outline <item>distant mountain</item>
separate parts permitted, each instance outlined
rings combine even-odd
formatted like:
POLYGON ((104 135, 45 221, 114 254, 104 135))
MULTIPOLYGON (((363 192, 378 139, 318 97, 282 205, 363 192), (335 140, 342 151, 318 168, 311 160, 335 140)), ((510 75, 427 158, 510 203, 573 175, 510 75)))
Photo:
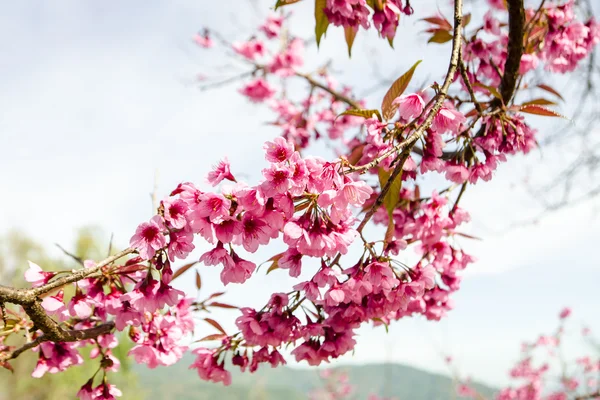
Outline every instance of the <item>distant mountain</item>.
MULTIPOLYGON (((159 368, 152 370, 139 366, 135 367, 144 398, 150 400, 166 399, 189 400, 306 400, 309 391, 322 386, 322 381, 316 369, 295 369, 287 367, 272 368, 260 368, 255 374, 243 373, 232 370, 232 385, 228 387, 201 381, 195 371, 187 368, 193 361, 189 355, 176 365, 168 368, 159 368)), ((451 378, 399 364, 371 364, 359 366, 347 366, 335 368, 346 373, 355 390, 352 399, 359 400, 366 400, 370 394, 389 397, 400 400, 458 400, 451 378)), ((496 389, 480 384, 472 385, 484 396, 491 399, 496 389)))

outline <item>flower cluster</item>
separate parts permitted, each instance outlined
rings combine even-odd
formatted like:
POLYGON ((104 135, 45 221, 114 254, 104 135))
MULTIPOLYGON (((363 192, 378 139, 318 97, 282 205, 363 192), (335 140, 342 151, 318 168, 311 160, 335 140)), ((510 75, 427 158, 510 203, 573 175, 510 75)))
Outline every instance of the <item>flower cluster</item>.
MULTIPOLYGON (((550 400, 591 399, 600 397, 600 382, 597 378, 600 370, 600 362, 597 357, 587 355, 570 359, 566 359, 562 347, 565 337, 565 324, 572 311, 567 307, 559 313, 559 328, 552 335, 541 335, 534 341, 530 343, 523 343, 521 347, 522 357, 509 371, 510 378, 518 383, 517 385, 503 388, 496 395, 496 400, 550 400), (548 360, 544 362, 537 361, 542 355, 546 355, 548 360)), ((458 394, 466 398, 485 399, 468 381, 460 381, 457 388, 458 394)), ((587 340, 590 335, 589 329, 584 328, 582 332, 582 340, 587 340)))

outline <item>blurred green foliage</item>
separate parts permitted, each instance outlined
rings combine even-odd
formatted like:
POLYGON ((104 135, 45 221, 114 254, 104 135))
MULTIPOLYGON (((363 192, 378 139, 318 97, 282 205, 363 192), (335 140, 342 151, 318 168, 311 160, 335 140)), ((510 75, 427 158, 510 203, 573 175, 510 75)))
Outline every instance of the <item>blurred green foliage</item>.
MULTIPOLYGON (((37 353, 29 351, 10 362, 14 369, 13 373, 0 367, 0 400, 51 400, 74 399, 78 389, 97 371, 99 360, 89 360, 87 350, 81 350, 84 361, 83 365, 73 367, 62 373, 56 374, 47 374, 40 379, 32 378, 31 374, 37 361, 37 353)), ((56 257, 51 256, 39 243, 19 231, 11 231, 0 237, 0 284, 16 287, 28 287, 22 275, 28 267, 28 260, 33 261, 47 271, 55 271, 82 267, 71 257, 63 254, 56 257)), ((100 229, 92 227, 80 228, 77 233, 72 247, 66 249, 78 258, 98 260, 104 258, 108 255, 109 239, 100 229)), ((136 400, 144 398, 140 393, 136 373, 132 370, 126 355, 130 347, 130 340, 120 340, 119 346, 113 350, 113 354, 121 361, 121 369, 119 373, 113 373, 109 375, 111 383, 115 384, 126 394, 124 398, 136 400)), ((8 344, 23 343, 23 337, 9 337, 8 344)), ((65 298, 71 297, 72 293, 65 293, 65 298)))

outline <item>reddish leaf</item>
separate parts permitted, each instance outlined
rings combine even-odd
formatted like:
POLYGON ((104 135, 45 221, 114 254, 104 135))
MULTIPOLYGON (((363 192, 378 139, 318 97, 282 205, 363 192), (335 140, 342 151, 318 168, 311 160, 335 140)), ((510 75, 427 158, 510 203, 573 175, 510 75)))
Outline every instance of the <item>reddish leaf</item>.
POLYGON ((433 16, 435 17, 430 17, 422 19, 422 20, 426 21, 435 25, 438 25, 441 29, 450 30, 453 28, 449 21, 444 18, 440 16, 433 16))
POLYGON ((1 363, 0 361, 0 367, 2 367, 8 370, 12 373, 14 373, 14 370, 11 364, 7 363, 9 362, 2 361, 1 363))
POLYGON ((197 270, 196 273, 196 286, 198 290, 200 290, 202 285, 201 277, 197 270))
POLYGON ((271 272, 279 268, 278 261, 279 260, 275 260, 271 265, 266 272, 266 276, 267 275, 271 272))
POLYGON ((455 232, 455 234, 463 237, 475 240, 482 240, 481 238, 466 234, 465 233, 455 232))
POLYGON ((468 112, 465 115, 464 113, 465 117, 469 118, 474 116, 478 114, 478 110, 475 108, 474 108, 468 112))
POLYGON ((210 299, 222 296, 222 295, 226 293, 224 292, 218 292, 214 293, 207 298, 210 299))
POLYGON ((205 305, 208 307, 214 307, 230 309, 238 309, 238 307, 231 305, 219 302, 213 302, 205 305))
POLYGON ((408 86, 411 80, 415 70, 418 65, 420 64, 421 60, 419 60, 405 73, 393 83, 387 92, 383 99, 381 108, 384 120, 390 120, 396 112, 397 106, 392 104, 393 100, 402 95, 408 86))
POLYGON ((564 99, 558 91, 547 85, 543 84, 539 84, 537 87, 539 88, 555 95, 559 98, 564 101, 564 99))
POLYGON ((227 336, 224 334, 210 334, 212 335, 205 336, 205 337, 198 340, 195 342, 197 342, 220 340, 227 336))
POLYGON ((534 99, 523 103, 522 106, 535 105, 556 105, 557 103, 551 101, 543 98, 537 98, 539 99, 534 99))
POLYGON ((194 261, 194 262, 186 264, 180 268, 173 274, 172 279, 173 280, 175 279, 184 273, 197 263, 197 261, 194 261))
POLYGON ((351 27, 345 27, 344 30, 345 34, 345 38, 348 49, 348 54, 350 58, 351 56, 351 52, 354 40, 358 31, 351 27))
POLYGON ((205 318, 204 320, 214 327, 218 330, 225 335, 226 335, 226 333, 225 331, 218 322, 210 318, 205 318))
POLYGON ((472 15, 470 14, 472 13, 468 13, 463 16, 462 25, 462 27, 465 27, 470 23, 472 15))
POLYGON ((134 265, 130 265, 124 266, 118 269, 117 274, 127 274, 143 270, 148 268, 147 266, 140 264, 132 264, 134 265))
POLYGON ((566 117, 554 111, 544 107, 536 105, 526 105, 521 107, 520 106, 519 111, 527 113, 532 114, 543 116, 559 117, 567 119, 566 118, 566 117))
POLYGON ((360 160, 362 157, 365 146, 365 144, 362 144, 355 147, 347 158, 349 163, 352 165, 356 165, 360 160))

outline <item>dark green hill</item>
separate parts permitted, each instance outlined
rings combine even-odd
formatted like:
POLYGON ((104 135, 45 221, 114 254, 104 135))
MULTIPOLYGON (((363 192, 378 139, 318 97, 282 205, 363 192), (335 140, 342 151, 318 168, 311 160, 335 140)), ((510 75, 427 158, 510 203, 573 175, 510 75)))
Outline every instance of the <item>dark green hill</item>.
MULTIPOLYGON (((139 378, 139 385, 144 392, 144 398, 151 400, 167 399, 186 400, 305 400, 309 392, 323 383, 316 369, 298 369, 283 367, 273 369, 264 367, 253 374, 232 372, 233 384, 229 387, 204 382, 199 379, 194 370, 189 370, 188 366, 192 363, 191 357, 186 357, 173 367, 150 370, 140 366, 135 368, 139 378)), ((367 365, 337 367, 347 374, 355 390, 352 399, 359 400, 366 400, 369 394, 392 397, 399 400, 448 400, 460 399, 455 396, 452 381, 449 377, 398 364, 371 364, 367 365)), ((475 384, 475 388, 488 398, 492 398, 495 389, 483 385, 475 384)))

